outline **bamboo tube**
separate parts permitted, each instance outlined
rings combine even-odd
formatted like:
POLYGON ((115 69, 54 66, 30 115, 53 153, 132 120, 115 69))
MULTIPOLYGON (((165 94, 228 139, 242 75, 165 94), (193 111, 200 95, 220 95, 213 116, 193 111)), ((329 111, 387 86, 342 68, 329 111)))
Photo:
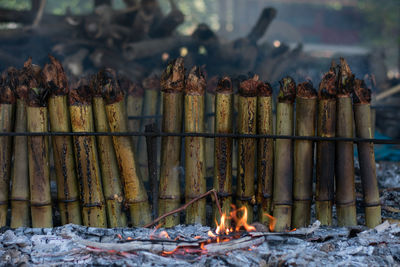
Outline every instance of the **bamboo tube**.
MULTIPOLYGON (((313 158, 314 154, 314 146, 313 141, 303 140, 296 140, 294 147, 294 171, 293 196, 292 227, 299 228, 306 227, 310 224, 311 208, 311 203, 313 196, 313 168, 314 162, 313 158)), ((296 121, 295 136, 315 136, 317 100, 317 93, 310 82, 305 82, 298 85, 296 99, 296 121)))
MULTIPOLYGON (((205 125, 206 129, 205 129, 207 133, 214 133, 215 129, 215 114, 214 116, 211 114, 215 113, 215 104, 216 90, 218 82, 218 78, 219 77, 215 76, 207 80, 207 85, 205 95, 205 120, 206 124, 205 125)), ((212 177, 214 169, 214 138, 207 138, 205 141, 206 168, 206 177, 212 177)))
MULTIPOLYGON (((8 207, 8 198, 9 184, 11 173, 10 174, 11 166, 11 155, 12 137, 1 136, 0 139, 0 227, 6 226, 8 207)), ((0 132, 12 132, 14 125, 14 112, 16 99, 11 87, 12 86, 9 81, 12 79, 7 72, 4 72, 1 78, 0 91, 0 132)))
MULTIPOLYGON (((75 172, 74 153, 72 140, 72 136, 52 136, 54 164, 57 184, 57 194, 58 202, 61 218, 61 223, 64 225, 69 223, 78 224, 82 224, 79 197, 79 193, 77 177, 75 172)), ((67 104, 67 96, 69 91, 66 76, 61 63, 51 56, 49 56, 51 63, 44 66, 42 73, 46 89, 49 91, 50 95, 48 103, 51 131, 56 132, 71 132, 71 128, 69 112, 67 104)))
MULTIPOLYGON (((129 208, 133 226, 143 226, 151 221, 151 212, 146 191, 143 182, 140 177, 140 173, 138 167, 132 143, 132 138, 125 136, 113 136, 113 142, 125 194, 125 201, 129 208)), ((98 85, 102 89, 106 104, 106 112, 111 132, 127 132, 128 130, 125 105, 123 92, 122 92, 116 79, 116 75, 114 71, 110 69, 104 69, 97 74, 98 85)))
MULTIPOLYGON (((108 226, 113 228, 118 227, 123 227, 127 225, 126 215, 123 211, 123 204, 124 196, 116 157, 111 136, 97 136, 97 149, 100 161, 100 165, 102 180, 104 195, 106 203, 108 226)), ((105 108, 105 103, 103 97, 102 98, 101 86, 97 85, 96 81, 94 78, 91 83, 91 89, 93 96, 93 106, 95 129, 98 132, 110 132, 110 129, 105 108)))
MULTIPOLYGON (((238 138, 238 151, 237 164, 238 168, 237 173, 237 198, 236 202, 238 207, 246 207, 248 215, 247 222, 250 223, 253 221, 253 206, 256 202, 255 195, 255 183, 256 161, 256 139, 252 138, 238 138)), ((240 82, 238 104, 238 134, 256 134, 257 128, 257 88, 260 82, 257 75, 256 74, 253 78, 240 82)))
MULTIPOLYGON (((371 228, 375 227, 381 223, 381 209, 379 195, 379 191, 376 174, 376 168, 374 151, 374 147, 373 143, 361 142, 357 144, 357 145, 360 168, 361 178, 364 196, 365 216, 366 225, 371 228)), ((367 88, 362 80, 356 79, 354 89, 353 99, 356 130, 357 137, 362 138, 373 138, 371 119, 370 100, 371 102, 371 91, 367 88)))
MULTIPOLYGON (((77 172, 80 186, 82 209, 82 217, 83 225, 93 227, 107 227, 106 208, 104 205, 104 199, 102 187, 101 177, 96 144, 96 140, 94 136, 74 136, 74 148, 77 172)), ((79 82, 77 89, 70 90, 69 95, 69 106, 71 118, 72 132, 94 132, 94 128, 92 104, 92 96, 86 79, 82 78, 79 82)))
MULTIPOLYGON (((270 225, 270 216, 272 209, 273 179, 273 169, 274 149, 273 147, 274 143, 273 139, 258 139, 257 160, 257 175, 258 179, 257 202, 259 205, 259 221, 266 225, 270 225)), ((273 119, 272 108, 273 104, 272 97, 272 89, 269 83, 260 83, 257 89, 257 128, 258 134, 262 134, 273 135, 273 119)))
MULTIPOLYGON (((222 138, 215 138, 214 149, 214 189, 216 190, 219 197, 222 210, 222 213, 227 215, 230 214, 232 201, 232 154, 233 142, 232 138, 220 137, 222 138)), ((215 132, 228 134, 233 132, 233 93, 232 82, 229 77, 225 76, 218 83, 215 98, 215 132)), ((213 219, 220 224, 220 214, 215 204, 213 206, 213 219)), ((225 226, 230 226, 230 221, 229 219, 225 221, 225 226)))
MULTIPOLYGON (((279 231, 290 230, 291 224, 292 202, 293 167, 293 144, 291 139, 277 139, 275 143, 274 179, 273 201, 274 205, 273 215, 276 219, 275 231, 279 231)), ((293 135, 293 104, 295 100, 296 92, 296 85, 294 81, 291 77, 285 77, 280 83, 280 90, 278 95, 278 99, 276 115, 276 135, 293 135)))
MULTIPOLYGON (((161 158, 160 180, 159 191, 159 214, 164 214, 175 209, 179 208, 181 195, 180 188, 180 175, 181 141, 181 137, 162 137, 161 158)), ((161 78, 161 85, 163 93, 163 111, 162 132, 175 133, 180 133, 182 129, 183 90, 185 85, 185 71, 183 58, 179 58, 168 65, 161 78)), ((162 223, 164 227, 171 227, 179 224, 179 213, 166 218, 162 223)))
MULTIPOLYGON (((125 91, 126 95, 126 103, 127 115, 128 117, 133 116, 137 117, 141 116, 143 107, 143 96, 144 92, 142 87, 138 84, 134 84, 134 83, 125 78, 121 83, 121 88, 125 91)), ((133 119, 128 121, 128 128, 130 132, 140 132, 140 119, 133 119)), ((132 139, 136 154, 137 152, 139 137, 137 136, 133 136, 132 139)))
MULTIPOLYGON (((335 143, 330 141, 317 141, 317 155, 316 178, 316 216, 322 225, 332 225, 332 208, 334 196, 335 155, 335 143)), ((336 113, 336 75, 332 69, 324 75, 319 87, 318 97, 319 101, 318 108, 317 135, 320 137, 335 137, 336 113)))
MULTIPOLYGON (((30 190, 30 199, 32 223, 32 227, 36 228, 49 227, 53 227, 52 214, 52 209, 50 187, 49 152, 48 136, 28 136, 28 151, 30 190)), ((28 88, 28 92, 26 101, 27 109, 27 132, 48 132, 47 90, 43 88, 42 78, 40 74, 40 68, 31 64, 31 59, 24 64, 24 70, 26 77, 25 84, 28 88)))
MULTIPOLYGON (((205 142, 204 137, 185 137, 185 198, 187 202, 206 192, 206 184, 205 173, 206 169, 205 160, 205 142)), ((204 93, 206 85, 205 76, 203 72, 199 67, 195 66, 191 70, 187 78, 186 83, 184 99, 184 117, 185 133, 200 133, 204 132, 204 93)), ((187 208, 186 213, 186 224, 190 224, 199 223, 205 225, 206 223, 206 199, 201 199, 187 208)))
MULTIPOLYGON (((160 89, 159 78, 156 76, 152 76, 145 79, 142 84, 144 91, 143 109, 142 116, 150 116, 157 115, 158 103, 158 98, 160 89)), ((138 160, 141 174, 144 182, 148 182, 149 180, 147 161, 147 157, 146 142, 144 137, 139 137, 138 154, 138 160)), ((145 126, 156 122, 156 118, 144 118, 141 123, 141 131, 145 131, 145 126)))
MULTIPOLYGON (((336 185, 336 202, 338 226, 352 226, 357 225, 356 210, 355 181, 354 183, 354 157, 353 142, 337 142, 336 145, 335 171, 336 185)), ((341 66, 339 74, 336 113, 336 136, 341 137, 352 138, 354 130, 353 126, 354 114, 353 116, 352 99, 351 95, 353 88, 354 76, 351 71, 345 60, 341 57, 341 66)))

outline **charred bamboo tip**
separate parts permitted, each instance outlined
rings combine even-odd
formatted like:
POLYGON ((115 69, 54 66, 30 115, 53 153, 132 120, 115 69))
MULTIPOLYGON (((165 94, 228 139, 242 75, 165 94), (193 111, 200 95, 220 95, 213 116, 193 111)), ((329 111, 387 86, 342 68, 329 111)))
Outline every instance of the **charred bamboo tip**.
POLYGON ((215 94, 217 90, 219 79, 219 77, 218 76, 214 76, 209 79, 208 78, 207 85, 207 89, 206 87, 207 92, 211 94, 215 94))
POLYGON ((355 79, 354 86, 353 103, 358 104, 369 104, 371 101, 371 90, 368 88, 367 87, 364 81, 359 79, 355 79))
POLYGON ((32 66, 32 57, 30 57, 26 60, 28 61, 25 61, 23 66, 25 67, 23 68, 28 68, 32 66))
POLYGON ((46 107, 47 105, 48 94, 48 90, 42 86, 38 87, 36 87, 28 88, 27 97, 27 102, 26 104, 31 107, 46 107))
POLYGON ((289 76, 288 76, 284 78, 279 82, 280 84, 280 88, 278 96, 278 101, 282 103, 284 102, 289 103, 294 103, 296 95, 296 84, 293 78, 289 76))
POLYGON ((337 94, 339 95, 343 95, 348 96, 352 93, 354 84, 354 73, 353 75, 349 66, 344 58, 340 58, 340 68, 338 86, 338 90, 337 94))
POLYGON ((297 97, 308 98, 316 98, 317 96, 317 92, 313 85, 311 81, 308 81, 298 84, 297 89, 297 97))
POLYGON ((88 77, 82 77, 77 83, 77 88, 74 89, 69 91, 68 100, 69 98, 69 104, 73 106, 86 105, 90 105, 92 102, 92 97, 93 95, 91 89, 89 85, 89 81, 88 77))
POLYGON ((139 83, 135 83, 125 76, 121 76, 119 80, 120 80, 120 86, 121 88, 127 95, 134 96, 138 97, 143 96, 144 92, 143 88, 139 83))
POLYGON ((113 69, 107 68, 100 70, 96 77, 97 85, 98 89, 102 91, 106 104, 111 104, 122 101, 124 97, 124 93, 121 89, 118 81, 116 72, 113 69))
POLYGON ((164 92, 182 92, 185 84, 185 76, 184 59, 180 57, 170 62, 162 74, 161 79, 161 87, 164 92))
POLYGON ((321 99, 330 99, 335 98, 337 93, 336 90, 336 78, 337 78, 335 73, 332 69, 325 74, 324 75, 320 84, 319 87, 318 97, 321 99))
POLYGON ((272 88, 270 84, 271 83, 265 82, 260 82, 257 88, 258 96, 263 97, 267 97, 272 96, 272 88))
POLYGON ((251 78, 240 82, 239 89, 239 94, 244 97, 253 97, 257 96, 257 89, 260 83, 258 75, 255 75, 251 78))
POLYGON ((217 93, 225 93, 230 94, 228 93, 233 93, 233 87, 232 82, 230 78, 231 77, 225 76, 220 79, 219 79, 216 90, 217 93))
POLYGON ((8 80, 9 78, 9 76, 7 72, 4 72, 1 78, 0 87, 0 104, 14 104, 16 100, 16 98, 14 92, 11 87, 8 80))
POLYGON ((194 66, 189 73, 189 74, 186 81, 185 94, 190 95, 204 95, 205 90, 206 86, 206 81, 205 74, 202 68, 198 67, 199 66, 194 66))
POLYGON ((68 93, 68 83, 66 75, 64 70, 60 62, 54 57, 50 55, 49 56, 51 62, 46 64, 43 69, 42 71, 42 75, 44 83, 44 86, 48 89, 50 94, 55 95, 67 95, 68 93))
POLYGON ((160 77, 154 74, 146 78, 142 81, 142 86, 144 90, 160 90, 160 77))

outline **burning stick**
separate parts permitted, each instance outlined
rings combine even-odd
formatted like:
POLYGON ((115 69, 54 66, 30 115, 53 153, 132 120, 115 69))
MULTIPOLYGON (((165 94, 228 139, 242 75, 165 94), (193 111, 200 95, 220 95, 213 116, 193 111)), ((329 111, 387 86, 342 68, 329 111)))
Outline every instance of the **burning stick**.
MULTIPOLYGON (((337 217, 339 226, 350 226, 357 225, 356 210, 356 202, 354 176, 354 159, 353 142, 336 142, 336 166, 335 170, 336 182, 336 195, 337 217)), ((352 99, 351 95, 353 88, 354 76, 351 71, 345 60, 341 57, 341 65, 338 82, 337 104, 336 133, 336 137, 343 137, 352 138, 354 130, 353 127, 353 116, 352 99)))
MULTIPOLYGON (((4 136, 0 138, 0 227, 6 226, 6 222, 8 207, 8 194, 10 177, 11 157, 11 152, 12 138, 4 136)), ((12 90, 13 84, 12 84, 14 79, 12 69, 8 72, 3 73, 1 78, 0 91, 0 132, 10 132, 13 130, 14 122, 14 112, 16 99, 14 94, 12 90)))
MULTIPOLYGON (((10 224, 11 228, 26 227, 30 227, 30 220, 29 199, 30 195, 28 165, 27 136, 16 136, 14 139, 13 149, 14 163, 12 167, 11 185, 11 222, 10 224)), ((16 88, 17 103, 16 101, 15 125, 14 132, 27 132, 27 118, 25 101, 27 94, 27 87, 23 85, 18 85, 16 88)))
MULTIPOLYGON (((154 75, 144 80, 142 84, 144 89, 144 98, 143 109, 142 116, 150 116, 157 115, 158 105, 158 100, 160 85, 159 77, 154 75)), ((138 146, 138 161, 143 180, 144 182, 148 182, 149 180, 147 161, 148 159, 147 157, 146 142, 144 137, 141 137, 138 146)), ((141 123, 141 130, 144 131, 146 125, 151 124, 156 122, 156 119, 152 118, 144 118, 141 123)))
MULTIPOLYGON (((96 140, 94 136, 74 136, 75 152, 76 165, 80 184, 82 208, 82 221, 85 226, 98 227, 107 227, 106 214, 106 210, 104 206, 104 199, 101 181, 100 170, 96 145, 96 140)), ((86 79, 82 78, 78 83, 78 88, 69 91, 69 102, 72 128, 73 132, 94 132, 94 128, 92 104, 92 96, 86 79)))
MULTIPOLYGON (((205 142, 204 137, 186 137, 185 140, 185 192, 186 202, 188 202, 206 191, 205 168, 205 142)), ((186 83, 184 101, 184 108, 185 112, 184 117, 185 132, 190 133, 200 133, 204 132, 204 93, 206 85, 205 77, 203 72, 200 68, 195 66, 191 70, 188 76, 186 83)), ((199 223, 205 225, 206 223, 206 203, 205 198, 196 202, 187 209, 186 216, 186 223, 189 224, 199 223)))
MULTIPOLYGON (((141 226, 151 221, 151 213, 146 190, 141 179, 132 143, 132 138, 125 136, 113 136, 113 142, 115 151, 124 189, 126 202, 129 207, 133 226, 141 226)), ((116 73, 110 69, 105 69, 98 73, 97 78, 99 87, 101 87, 106 104, 106 112, 111 132, 127 132, 128 130, 125 106, 124 97, 123 93, 116 79, 116 73)))
MULTIPOLYGON (((100 160, 100 165, 102 180, 104 195, 106 201, 108 225, 113 228, 116 227, 123 227, 127 225, 126 215, 123 211, 123 199, 124 199, 118 165, 114 149, 112 139, 110 136, 97 136, 97 149, 100 160)), ((111 132, 108 123, 104 100, 102 96, 102 87, 96 83, 96 79, 93 79, 90 85, 93 96, 93 106, 95 130, 98 132, 111 132)))
MULTIPOLYGON (((222 137, 220 138, 215 138, 214 164, 214 187, 217 191, 222 203, 222 210, 223 214, 229 214, 231 209, 232 199, 232 148, 233 142, 232 138, 226 138, 222 137)), ((224 77, 218 82, 218 86, 216 90, 215 103, 215 133, 232 133, 233 129, 232 125, 233 117, 233 92, 231 79, 228 77, 224 77)), ((213 207, 213 216, 219 224, 221 218, 220 214, 215 204, 213 207)), ((228 219, 225 223, 226 227, 230 225, 228 219)))
MULTIPOLYGON (((328 141, 317 141, 317 155, 316 178, 316 216, 322 225, 332 225, 332 208, 334 196, 334 185, 335 163, 335 143, 328 141)), ((336 113, 336 75, 332 68, 328 73, 325 74, 320 84, 318 95, 319 100, 317 130, 317 135, 321 137, 335 137, 336 113)))
MULTIPOLYGON (((272 206, 273 180, 273 164, 274 154, 273 147, 274 143, 273 139, 259 139, 258 144, 257 170, 258 182, 258 188, 257 201, 259 205, 259 221, 268 226, 270 222, 270 217, 267 215, 271 214, 272 206)), ((273 135, 273 119, 272 108, 273 104, 272 95, 272 89, 269 83, 260 83, 257 89, 258 93, 257 104, 257 126, 259 134, 273 135)))
MULTIPOLYGON (((75 171, 74 155, 72 139, 70 136, 52 136, 54 157, 54 163, 57 181, 57 187, 60 215, 61 213, 61 222, 63 225, 68 223, 81 224, 82 223, 80 206, 79 201, 79 194, 78 183, 75 171)), ((49 56, 51 63, 44 66, 42 73, 45 87, 49 91, 50 95, 48 103, 51 129, 54 132, 70 132, 71 128, 69 112, 67 104, 67 96, 69 91, 66 76, 61 63, 51 56, 49 56)))
MULTIPOLYGON (((313 196, 313 167, 314 163, 313 159, 314 153, 314 146, 313 141, 301 140, 295 140, 294 157, 294 168, 293 201, 292 227, 300 228, 301 227, 306 227, 310 224, 311 203, 313 196)), ((297 89, 296 104, 296 123, 295 136, 315 136, 317 97, 317 93, 311 82, 305 82, 298 85, 297 89)))
MULTIPOLYGON (((365 214, 366 226, 373 228, 381 223, 381 210, 376 172, 376 168, 374 151, 374 147, 373 143, 361 142, 357 144, 360 167, 361 177, 364 195, 365 214)), ((370 108, 371 92, 362 80, 356 79, 355 83, 353 99, 356 130, 357 137, 362 138, 373 138, 371 122, 371 112, 370 108)))
MULTIPOLYGON (((32 227, 37 228, 53 226, 52 217, 52 212, 50 186, 49 151, 48 137, 44 136, 28 136, 29 175, 30 179, 30 195, 31 205, 32 227)), ((27 128, 28 132, 47 132, 48 128, 47 97, 48 91, 43 87, 40 67, 31 65, 31 59, 24 64, 24 70, 26 77, 25 83, 28 88, 28 93, 26 101, 27 109, 27 128)))
MULTIPOLYGON (((126 103, 127 115, 128 117, 133 116, 141 116, 142 112, 143 102, 143 88, 139 84, 135 84, 126 78, 122 78, 121 83, 121 88, 125 91, 126 95, 126 103)), ((128 128, 130 132, 140 132, 140 119, 128 120, 128 128)), ((139 138, 137 135, 132 137, 134 147, 137 154, 137 152, 139 138)))
MULTIPOLYGON (((238 141, 238 153, 237 188, 237 205, 240 207, 245 207, 248 212, 248 223, 251 223, 253 219, 253 206, 255 203, 255 182, 254 180, 255 176, 256 154, 256 140, 253 138, 240 138, 238 141)), ((239 93, 238 122, 238 134, 256 134, 257 94, 257 88, 259 84, 258 76, 256 74, 254 77, 240 83, 239 93)))
MULTIPOLYGON (((179 207, 181 194, 180 189, 180 183, 179 174, 181 151, 181 137, 162 137, 161 160, 159 195, 159 214, 164 214, 179 207)), ((163 112, 162 131, 170 133, 178 133, 182 131, 182 115, 183 103, 182 94, 185 84, 185 72, 183 58, 179 58, 168 65, 161 78, 161 85, 163 92, 163 112)), ((162 226, 166 227, 170 227, 180 224, 179 215, 166 217, 162 226)))
MULTIPOLYGON (((276 231, 280 231, 289 230, 291 225, 292 201, 293 168, 293 153, 292 140, 288 139, 276 139, 275 150, 274 175, 274 189, 273 196, 274 208, 273 215, 276 219, 276 231)), ((291 77, 285 77, 280 83, 281 87, 279 91, 276 118, 276 135, 293 135, 293 109, 296 93, 296 85, 294 81, 291 77)))

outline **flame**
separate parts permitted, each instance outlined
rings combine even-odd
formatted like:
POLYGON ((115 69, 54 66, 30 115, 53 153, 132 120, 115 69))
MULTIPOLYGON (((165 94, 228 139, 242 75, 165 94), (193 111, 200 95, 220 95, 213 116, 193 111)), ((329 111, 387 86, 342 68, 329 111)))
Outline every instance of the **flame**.
POLYGON ((213 231, 208 231, 208 233, 207 233, 209 237, 214 238, 217 236, 213 233, 211 232, 213 231))
POLYGON ((268 217, 270 220, 269 224, 269 228, 270 232, 274 232, 275 227, 276 223, 276 218, 267 213, 264 213, 264 215, 268 217))
POLYGON ((231 218, 235 221, 236 225, 235 231, 239 231, 242 227, 246 229, 245 230, 249 232, 251 231, 255 231, 256 229, 255 227, 250 225, 247 223, 248 213, 247 208, 244 206, 236 210, 234 205, 231 206, 235 209, 231 212, 230 211, 231 218), (239 212, 243 215, 239 218, 237 215, 239 212))
POLYGON ((223 214, 221 217, 220 221, 221 221, 219 225, 217 221, 215 221, 215 222, 217 226, 216 231, 215 229, 216 234, 221 235, 219 234, 224 234, 228 235, 231 231, 232 233, 232 229, 228 228, 226 224, 226 214, 223 214))

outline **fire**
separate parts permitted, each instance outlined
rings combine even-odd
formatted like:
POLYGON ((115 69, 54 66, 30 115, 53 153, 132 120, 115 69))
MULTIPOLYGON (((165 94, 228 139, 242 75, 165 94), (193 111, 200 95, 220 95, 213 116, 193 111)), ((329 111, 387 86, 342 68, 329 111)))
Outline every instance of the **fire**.
POLYGON ((225 234, 228 235, 231 231, 232 233, 232 229, 227 227, 226 222, 226 216, 224 213, 221 217, 220 221, 221 221, 219 225, 217 221, 216 222, 217 227, 215 232, 219 235, 221 234, 225 234))
POLYGON ((231 218, 235 221, 236 225, 235 231, 238 231, 243 227, 247 232, 254 231, 257 229, 255 227, 248 224, 247 222, 248 212, 246 207, 242 207, 236 210, 234 205, 232 205, 233 209, 232 213, 231 211, 230 214, 231 218), (238 217, 238 213, 240 213, 243 215, 240 217, 238 217))
POLYGON ((276 218, 272 216, 267 213, 264 213, 264 215, 266 215, 270 220, 269 224, 269 228, 270 232, 274 232, 275 227, 276 223, 276 218))

